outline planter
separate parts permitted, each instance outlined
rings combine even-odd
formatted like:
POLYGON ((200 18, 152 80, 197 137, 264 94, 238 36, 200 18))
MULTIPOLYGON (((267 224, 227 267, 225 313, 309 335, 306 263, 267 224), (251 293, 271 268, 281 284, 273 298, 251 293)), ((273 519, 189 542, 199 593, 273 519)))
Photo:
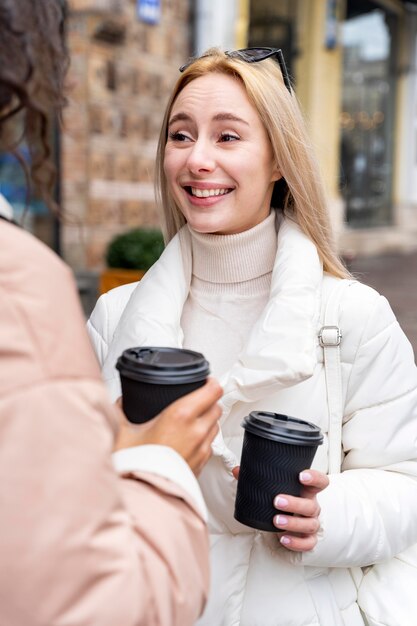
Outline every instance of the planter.
POLYGON ((118 268, 108 268, 101 273, 99 281, 99 291, 100 295, 112 289, 121 285, 138 281, 142 278, 146 271, 141 270, 118 268))
POLYGON ((138 281, 142 278, 144 274, 159 258, 164 248, 164 241, 160 229, 139 227, 115 236, 108 245, 105 256, 105 260, 107 267, 100 276, 99 289, 101 294, 121 285, 138 281))

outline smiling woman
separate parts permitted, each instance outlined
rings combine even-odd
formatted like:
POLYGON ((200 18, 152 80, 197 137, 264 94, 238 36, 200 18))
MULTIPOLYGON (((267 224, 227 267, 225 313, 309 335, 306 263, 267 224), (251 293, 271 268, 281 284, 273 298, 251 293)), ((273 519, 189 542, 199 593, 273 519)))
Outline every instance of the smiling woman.
POLYGON ((235 234, 249 229, 261 222, 269 215, 274 184, 281 176, 272 156, 271 144, 255 108, 249 101, 241 83, 231 76, 210 74, 189 83, 180 93, 172 108, 168 126, 169 130, 164 159, 164 170, 170 194, 189 226, 201 233, 235 234), (200 102, 206 103, 203 110, 200 102), (253 185, 254 178, 258 184, 253 185))
POLYGON ((198 626, 364 626, 358 595, 350 569, 355 567, 355 580, 360 583, 362 566, 389 559, 417 539, 417 451, 414 443, 417 429, 417 378, 412 352, 386 301, 373 290, 352 280, 336 255, 323 186, 295 95, 284 81, 280 66, 271 58, 254 59, 249 52, 225 53, 215 49, 184 65, 166 109, 159 141, 157 164, 159 196, 168 246, 144 279, 127 293, 117 289, 99 301, 90 321, 91 336, 102 361, 104 379, 115 400, 120 394, 120 385, 114 364, 125 347, 152 345, 182 347, 204 353, 224 389, 220 430, 213 444, 213 456, 199 478, 210 513, 212 579, 210 600, 198 626), (326 437, 310 468, 300 474, 300 496, 276 492, 270 521, 277 532, 261 532, 239 523, 234 517, 236 482, 243 444, 242 419, 253 411, 276 412, 315 423, 326 437), (343 339, 341 348, 343 400, 342 472, 329 477, 328 433, 335 420, 329 405, 322 348, 327 307, 343 287, 338 320, 343 339))

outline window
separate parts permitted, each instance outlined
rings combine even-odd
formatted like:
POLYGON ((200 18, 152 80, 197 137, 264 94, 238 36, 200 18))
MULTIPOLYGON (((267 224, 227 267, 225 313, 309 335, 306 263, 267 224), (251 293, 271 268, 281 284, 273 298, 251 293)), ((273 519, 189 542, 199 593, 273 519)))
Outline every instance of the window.
POLYGON ((360 14, 357 10, 349 15, 349 4, 356 8, 361 5, 356 2, 348 3, 348 19, 344 22, 342 31, 343 51, 343 78, 341 124, 341 191, 346 203, 346 220, 351 227, 369 227, 389 224, 391 220, 391 200, 393 149, 393 110, 395 87, 395 77, 392 71, 393 45, 393 34, 396 23, 395 17, 388 14, 382 10, 373 8, 373 3, 366 3, 368 12, 360 14))

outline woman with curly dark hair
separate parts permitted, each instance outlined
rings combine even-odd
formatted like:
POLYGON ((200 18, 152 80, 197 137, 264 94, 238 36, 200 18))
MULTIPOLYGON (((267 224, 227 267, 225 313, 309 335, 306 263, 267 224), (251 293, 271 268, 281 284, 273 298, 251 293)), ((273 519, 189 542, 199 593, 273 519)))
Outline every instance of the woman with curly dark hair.
MULTIPOLYGON (((143 430, 133 430, 123 422, 119 409, 109 403, 89 341, 71 272, 48 248, 13 223, 5 200, 0 203, 0 292, 2 308, 0 331, 0 475, 2 484, 0 550, 0 622, 9 626, 51 626, 59 623, 86 626, 192 625, 203 609, 208 587, 208 551, 204 503, 195 478, 210 455, 210 444, 216 432, 221 388, 212 380, 196 392, 172 404, 143 430), (132 447, 137 452, 132 463, 132 447)), ((64 104, 63 85, 68 59, 64 38, 65 5, 57 0, 0 0, 0 149, 16 151, 21 140, 26 139, 31 157, 30 173, 37 191, 51 207, 54 172, 50 159, 49 126, 64 104), (19 140, 10 137, 10 122, 20 115, 23 129, 19 140)))

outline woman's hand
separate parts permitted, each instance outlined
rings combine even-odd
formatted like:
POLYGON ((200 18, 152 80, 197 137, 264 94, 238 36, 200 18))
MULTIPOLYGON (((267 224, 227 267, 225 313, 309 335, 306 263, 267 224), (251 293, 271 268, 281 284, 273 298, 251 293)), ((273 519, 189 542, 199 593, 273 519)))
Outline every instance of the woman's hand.
MULTIPOLYGON (((317 542, 317 536, 320 526, 319 520, 320 510, 316 495, 328 486, 329 482, 328 476, 315 470, 309 469, 300 473, 300 481, 303 485, 300 498, 280 493, 274 500, 274 506, 281 511, 273 520, 274 525, 283 532, 278 534, 280 542, 287 549, 300 552, 312 550, 317 542), (285 513, 293 513, 293 515, 285 515, 285 513)), ((232 471, 234 477, 238 479, 240 469, 238 465, 232 471)))
POLYGON ((320 526, 319 518, 320 512, 320 507, 316 498, 317 494, 328 486, 329 482, 328 476, 315 470, 309 469, 300 473, 300 481, 303 486, 300 497, 283 494, 278 494, 274 501, 274 506, 281 512, 273 518, 274 525, 283 533, 279 533, 279 541, 286 548, 293 551, 302 552, 312 550, 317 543, 317 536, 320 526), (294 513, 288 516, 284 513, 294 513))
MULTIPOLYGON (((126 419, 122 420, 116 444, 115 450, 146 444, 155 444, 169 446, 178 452, 189 465, 194 473, 198 475, 211 455, 211 443, 218 431, 218 426, 217 422, 221 415, 221 408, 217 403, 222 395, 222 389, 215 379, 210 378, 204 386, 172 403, 156 417, 145 424, 137 425, 130 423, 126 419)), ((120 407, 120 401, 115 402, 120 407)))

